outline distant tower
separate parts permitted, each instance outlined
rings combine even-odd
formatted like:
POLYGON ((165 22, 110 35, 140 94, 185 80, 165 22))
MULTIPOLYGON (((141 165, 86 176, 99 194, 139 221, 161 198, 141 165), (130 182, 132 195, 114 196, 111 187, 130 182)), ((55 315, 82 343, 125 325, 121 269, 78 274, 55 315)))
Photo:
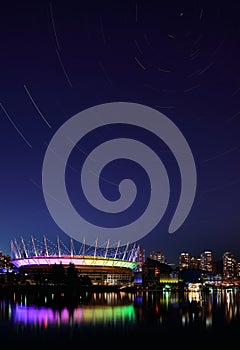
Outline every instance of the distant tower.
POLYGON ((226 281, 228 281, 234 278, 235 274, 235 262, 234 255, 230 252, 225 252, 223 255, 222 259, 223 261, 223 279, 226 281))
POLYGON ((201 270, 208 272, 212 272, 213 268, 212 257, 212 252, 208 251, 204 251, 200 256, 200 266, 201 270))
POLYGON ((159 251, 153 251, 150 253, 150 257, 151 259, 159 261, 161 263, 165 263, 165 264, 167 263, 167 259, 165 255, 164 256, 163 252, 159 251))
POLYGON ((240 262, 239 260, 236 264, 236 276, 239 280, 240 276, 240 262))
POLYGON ((193 269, 200 269, 201 261, 201 259, 197 257, 191 256, 190 259, 190 267, 188 268, 193 269))
POLYGON ((189 269, 190 267, 190 257, 189 253, 184 253, 184 252, 180 254, 179 259, 179 269, 180 271, 184 269, 189 269))

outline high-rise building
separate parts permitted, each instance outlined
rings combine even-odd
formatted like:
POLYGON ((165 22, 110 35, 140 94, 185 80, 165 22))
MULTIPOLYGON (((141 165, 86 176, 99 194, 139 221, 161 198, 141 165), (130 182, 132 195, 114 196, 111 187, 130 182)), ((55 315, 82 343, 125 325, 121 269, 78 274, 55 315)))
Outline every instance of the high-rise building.
POLYGON ((240 276, 240 261, 237 261, 236 264, 236 276, 239 280, 240 276))
POLYGON ((201 268, 200 266, 201 264, 201 259, 198 257, 191 256, 190 259, 190 269, 195 269, 197 270, 201 268))
POLYGON ((179 269, 180 271, 184 269, 189 269, 190 267, 190 257, 189 253, 184 253, 184 252, 180 254, 179 259, 179 269))
POLYGON ((212 272, 213 268, 213 265, 212 252, 208 251, 205 251, 201 253, 200 258, 200 267, 202 271, 208 272, 212 272))
POLYGON ((159 261, 161 263, 165 263, 165 264, 167 263, 167 259, 166 256, 162 253, 164 252, 158 251, 154 251, 150 253, 150 257, 151 259, 159 261))
POLYGON ((235 266, 236 264, 233 253, 231 252, 225 252, 223 255, 222 259, 223 261, 223 279, 226 281, 232 280, 235 276, 235 266))

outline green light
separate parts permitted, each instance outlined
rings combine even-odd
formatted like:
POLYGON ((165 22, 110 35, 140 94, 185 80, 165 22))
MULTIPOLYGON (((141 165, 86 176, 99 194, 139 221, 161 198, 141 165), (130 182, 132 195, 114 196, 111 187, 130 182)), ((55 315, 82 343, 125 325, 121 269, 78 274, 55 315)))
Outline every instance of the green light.
POLYGON ((104 321, 118 320, 122 320, 126 321, 133 320, 135 319, 134 306, 132 305, 124 305, 122 306, 104 306, 86 307, 84 306, 82 309, 82 318, 83 318, 85 322, 89 322, 94 318, 95 323, 104 321))

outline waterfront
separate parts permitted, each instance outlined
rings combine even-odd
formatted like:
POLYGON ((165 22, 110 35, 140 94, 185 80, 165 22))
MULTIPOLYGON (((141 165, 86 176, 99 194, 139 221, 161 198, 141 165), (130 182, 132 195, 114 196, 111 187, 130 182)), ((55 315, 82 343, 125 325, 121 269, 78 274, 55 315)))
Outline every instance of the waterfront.
POLYGON ((195 334, 198 343, 230 344, 235 342, 240 326, 240 291, 236 288, 220 289, 211 290, 207 293, 201 291, 185 292, 160 291, 156 292, 139 291, 134 293, 120 292, 91 292, 85 291, 70 298, 62 293, 27 293, 13 292, 1 297, 0 304, 0 333, 1 339, 5 339, 17 344, 22 342, 26 345, 35 343, 43 346, 58 345, 65 345, 85 343, 89 344, 102 341, 114 341, 119 344, 131 339, 140 344, 144 341, 151 343, 167 340, 172 344, 177 341, 186 342, 195 334))

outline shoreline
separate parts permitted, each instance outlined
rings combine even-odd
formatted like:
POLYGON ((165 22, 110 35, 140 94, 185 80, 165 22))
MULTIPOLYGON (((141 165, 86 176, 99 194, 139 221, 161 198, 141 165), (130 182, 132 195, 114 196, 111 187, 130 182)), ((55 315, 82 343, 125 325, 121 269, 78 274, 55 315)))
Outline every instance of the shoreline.
POLYGON ((137 286, 128 287, 123 288, 119 286, 103 285, 92 285, 88 286, 82 285, 78 286, 64 285, 42 285, 20 284, 12 285, 0 285, 0 296, 7 295, 11 293, 47 293, 73 295, 85 293, 87 292, 92 293, 117 292, 129 292, 134 293, 140 290, 137 286))

